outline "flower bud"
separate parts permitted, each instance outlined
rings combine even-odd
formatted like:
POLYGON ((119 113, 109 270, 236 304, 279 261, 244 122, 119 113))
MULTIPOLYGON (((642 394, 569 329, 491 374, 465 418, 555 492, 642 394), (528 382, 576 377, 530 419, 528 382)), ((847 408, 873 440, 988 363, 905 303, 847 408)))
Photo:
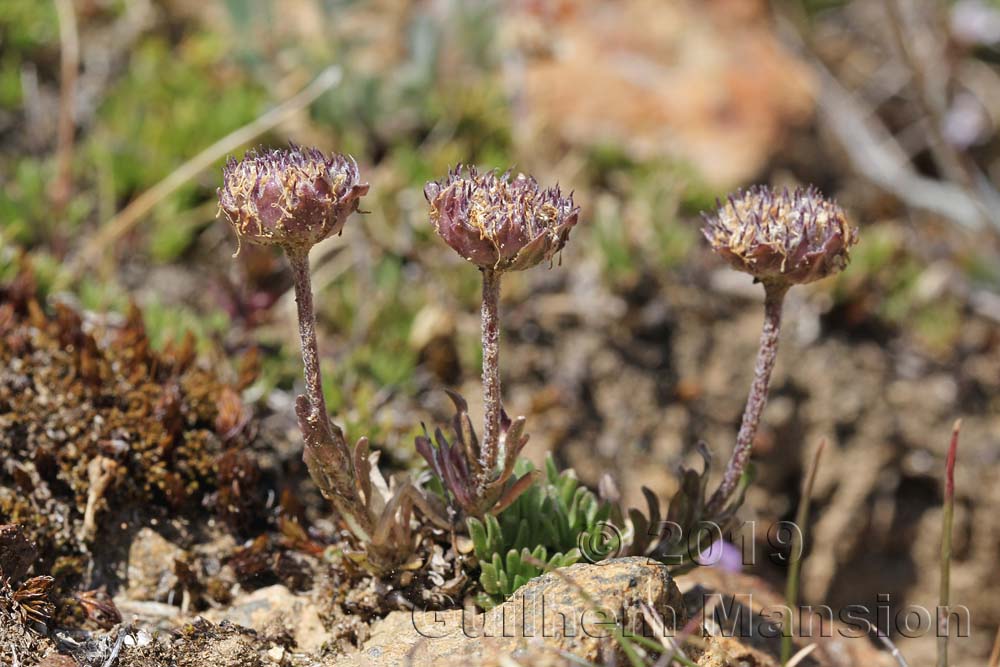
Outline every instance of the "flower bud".
POLYGON ((753 186, 732 196, 711 216, 703 214, 706 223, 703 232, 713 249, 735 268, 753 275, 759 282, 791 285, 809 283, 842 270, 849 261, 849 249, 857 240, 857 232, 848 224, 843 210, 813 187, 779 191, 763 186, 753 186))
POLYGON ((438 234, 463 257, 481 268, 501 271, 527 269, 545 259, 549 260, 565 245, 571 228, 577 223, 579 208, 574 206, 571 195, 563 198, 558 187, 542 189, 533 178, 521 174, 512 179, 509 171, 499 175, 495 170, 480 174, 473 166, 465 170, 460 164, 442 182, 429 182, 424 189, 425 196, 430 205, 430 218, 438 234))
POLYGON ((292 144, 289 150, 249 151, 240 162, 231 157, 224 168, 224 186, 218 190, 220 210, 225 213, 239 239, 262 245, 279 245, 285 248, 308 249, 320 241, 341 231, 348 216, 358 209, 359 199, 368 192, 368 184, 360 182, 357 164, 352 158, 337 154, 327 157, 318 149, 303 149, 292 144))

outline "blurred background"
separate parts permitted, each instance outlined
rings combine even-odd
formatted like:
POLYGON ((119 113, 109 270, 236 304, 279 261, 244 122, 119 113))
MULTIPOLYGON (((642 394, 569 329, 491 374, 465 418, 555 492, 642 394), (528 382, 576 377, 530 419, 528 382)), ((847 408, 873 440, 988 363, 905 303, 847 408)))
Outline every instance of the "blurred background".
MULTIPOLYGON (((558 263, 504 279, 502 361, 508 411, 527 416, 532 460, 550 451, 591 485, 609 470, 631 504, 641 504, 641 486, 670 495, 677 464, 696 464, 695 445, 703 438, 719 460, 728 457, 746 395, 761 319, 762 292, 709 254, 699 236, 699 214, 732 189, 752 183, 815 184, 845 207, 862 232, 851 266, 840 277, 791 292, 772 397, 755 448, 758 478, 745 511, 764 525, 793 515, 805 463, 822 437, 831 443, 819 472, 802 590, 808 603, 877 605, 876 593, 890 594, 893 606, 936 604, 944 453, 954 418, 965 419, 958 467, 952 601, 972 610, 972 637, 952 644, 959 662, 987 657, 1000 617, 995 568, 1000 556, 1000 95, 1000 3, 995 0, 662 0, 462 2, 455 0, 3 0, 0 4, 0 280, 9 281, 29 262, 44 293, 113 319, 138 302, 155 346, 193 331, 205 363, 225 365, 255 344, 261 347, 262 373, 246 396, 297 447, 290 406, 300 375, 290 277, 276 252, 237 245, 229 227, 215 216, 225 154, 293 142, 354 154, 373 188, 343 234, 320 245, 312 254, 328 405, 353 438, 367 434, 395 468, 417 465, 412 442, 422 423, 443 423, 450 411, 443 387, 458 387, 479 414, 478 274, 436 238, 427 218, 422 186, 459 162, 520 170, 574 192, 582 217, 558 263)), ((929 664, 935 642, 929 637, 899 643, 911 662, 929 664)), ((779 583, 784 570, 764 559, 752 571, 779 583)))

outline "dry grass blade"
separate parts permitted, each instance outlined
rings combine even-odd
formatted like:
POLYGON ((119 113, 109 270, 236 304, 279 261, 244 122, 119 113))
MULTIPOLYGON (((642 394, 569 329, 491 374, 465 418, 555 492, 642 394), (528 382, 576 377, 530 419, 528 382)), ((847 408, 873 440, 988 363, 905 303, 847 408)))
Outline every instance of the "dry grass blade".
POLYGON ((900 667, 908 667, 910 666, 901 652, 891 639, 880 632, 876 632, 877 637, 890 653, 890 654, 900 667))
POLYGON ((1000 666, 1000 627, 998 627, 997 633, 994 642, 990 657, 988 663, 988 667, 996 667, 1000 666))
POLYGON ((55 0, 60 42, 60 92, 55 179, 49 188, 54 210, 58 213, 64 209, 72 192, 72 162, 74 145, 76 93, 80 54, 76 16, 72 0, 55 0))
POLYGON ((309 84, 298 93, 281 104, 215 142, 181 165, 161 181, 144 192, 103 225, 96 235, 85 245, 71 263, 64 279, 71 282, 78 278, 106 249, 130 230, 159 203, 201 172, 223 157, 268 131, 313 102, 341 81, 342 71, 339 66, 331 66, 323 71, 309 84))
MULTIPOLYGON (((921 58, 913 43, 918 41, 911 28, 909 19, 900 0, 885 0, 885 5, 890 31, 900 56, 911 75, 917 92, 916 99, 918 106, 923 112, 931 154, 940 171, 951 181, 970 191, 972 187, 972 179, 963 166, 961 157, 945 138, 943 131, 946 101, 943 93, 947 88, 947 73, 941 70, 942 65, 927 58, 921 58)), ((930 34, 923 39, 929 41, 930 34)))
POLYGON ((940 582, 938 616, 938 631, 937 646, 938 652, 937 663, 938 667, 948 667, 948 645, 950 630, 949 602, 950 598, 950 566, 952 546, 952 532, 954 512, 954 474, 961 424, 961 420, 955 421, 946 461, 946 472, 940 560, 940 582))
POLYGON ((814 643, 812 643, 797 652, 785 665, 785 667, 795 667, 801 663, 816 649, 818 645, 814 643))
MULTIPOLYGON (((799 589, 799 580, 804 552, 804 546, 805 534, 804 527, 808 520, 812 493, 819 464, 822 454, 826 446, 826 440, 822 439, 819 444, 813 458, 802 488, 802 493, 796 515, 795 524, 798 529, 793 532, 791 549, 792 559, 790 564, 786 587, 786 604, 789 609, 795 609, 798 603, 799 589)), ((792 632, 782 632, 781 663, 787 667, 790 663, 792 644, 792 632)))

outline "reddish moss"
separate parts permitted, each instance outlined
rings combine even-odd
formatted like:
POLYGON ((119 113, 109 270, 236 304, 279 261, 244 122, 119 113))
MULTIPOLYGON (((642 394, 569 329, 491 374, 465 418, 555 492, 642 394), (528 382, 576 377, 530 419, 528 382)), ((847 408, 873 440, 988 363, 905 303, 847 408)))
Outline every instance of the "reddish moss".
POLYGON ((121 327, 90 325, 73 309, 61 303, 48 312, 37 301, 31 275, 26 272, 0 291, 0 445, 0 524, 19 523, 28 539, 37 544, 41 557, 34 570, 37 574, 62 562, 60 575, 71 577, 87 561, 78 558, 118 526, 123 513, 136 520, 168 512, 193 515, 212 505, 223 472, 226 491, 222 515, 228 520, 234 512, 247 514, 258 490, 247 488, 259 475, 255 458, 246 451, 250 443, 249 414, 236 393, 210 371, 195 364, 194 340, 189 336, 157 353, 150 345, 139 309, 133 305, 121 327))

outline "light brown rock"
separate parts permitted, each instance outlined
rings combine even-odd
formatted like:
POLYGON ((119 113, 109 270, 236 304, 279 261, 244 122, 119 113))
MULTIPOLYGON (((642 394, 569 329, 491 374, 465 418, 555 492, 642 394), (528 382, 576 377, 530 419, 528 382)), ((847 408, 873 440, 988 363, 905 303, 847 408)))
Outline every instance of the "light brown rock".
MULTIPOLYGON (((775 610, 784 607, 784 598, 760 578, 744 574, 727 572, 716 568, 704 567, 678 577, 677 583, 683 592, 688 609, 714 609, 712 616, 700 612, 702 624, 712 636, 707 636, 704 651, 694 651, 696 662, 703 667, 718 667, 735 664, 751 667, 779 667, 780 638, 771 621, 778 619, 775 610), (730 637, 719 636, 719 613, 724 609, 730 619, 736 618, 737 609, 747 622, 730 637)), ((811 667, 892 667, 895 663, 888 654, 877 649, 865 636, 851 637, 852 630, 837 620, 827 627, 829 636, 822 636, 817 623, 813 637, 795 639, 795 652, 813 642, 818 646, 802 664, 811 667)), ((730 623, 730 631, 738 625, 730 623)))
POLYGON ((328 638, 328 634, 322 623, 318 608, 309 596, 298 596, 282 585, 273 585, 237 597, 229 608, 222 610, 213 610, 205 613, 203 617, 214 623, 220 623, 225 620, 240 626, 252 629, 260 633, 268 633, 284 627, 291 632, 296 642, 297 649, 306 652, 315 652, 320 650, 328 638))
POLYGON ((184 559, 187 553, 180 547, 170 542, 152 528, 144 527, 136 535, 129 548, 127 572, 128 585, 127 598, 134 600, 164 602, 168 601, 171 593, 177 591, 179 582, 174 570, 174 561, 184 559))
POLYGON ((531 664, 551 663, 562 651, 601 665, 612 659, 623 665, 620 644, 612 635, 615 628, 630 632, 648 632, 642 616, 642 603, 656 610, 666 620, 683 617, 682 599, 676 586, 664 566, 644 558, 621 558, 598 564, 578 564, 535 579, 523 586, 510 600, 485 614, 475 614, 471 611, 423 612, 396 612, 374 626, 372 635, 360 651, 335 664, 345 667, 361 666, 384 667, 407 664, 433 664, 437 667, 494 666, 502 656, 531 657, 531 664))
POLYGON ((502 14, 507 36, 518 56, 516 76, 509 77, 524 110, 520 141, 563 141, 582 146, 609 145, 639 159, 668 156, 692 165, 704 180, 723 190, 752 177, 760 170, 789 126, 809 121, 812 112, 815 83, 808 66, 783 47, 774 33, 766 2, 759 0, 672 0, 625 0, 611 3, 517 3, 517 8, 502 14), (546 5, 559 5, 560 10, 539 10, 546 5))

